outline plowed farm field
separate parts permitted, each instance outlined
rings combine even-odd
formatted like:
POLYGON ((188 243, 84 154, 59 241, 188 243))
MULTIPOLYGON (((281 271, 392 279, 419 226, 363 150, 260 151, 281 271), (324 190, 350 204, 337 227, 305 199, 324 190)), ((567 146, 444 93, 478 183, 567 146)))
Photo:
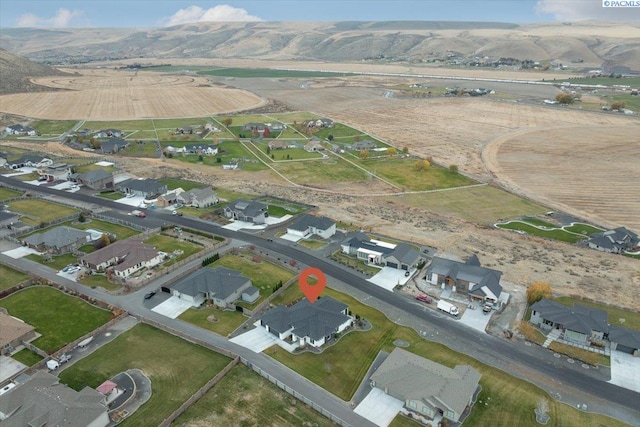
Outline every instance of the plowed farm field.
POLYGON ((15 94, 0 96, 0 112, 41 119, 60 120, 117 120, 143 118, 200 117, 240 111, 257 107, 266 103, 260 97, 247 91, 211 86, 205 78, 192 76, 179 76, 127 71, 101 70, 94 70, 85 74, 72 77, 40 78, 32 80, 36 84, 59 89, 69 89, 64 91, 15 94))

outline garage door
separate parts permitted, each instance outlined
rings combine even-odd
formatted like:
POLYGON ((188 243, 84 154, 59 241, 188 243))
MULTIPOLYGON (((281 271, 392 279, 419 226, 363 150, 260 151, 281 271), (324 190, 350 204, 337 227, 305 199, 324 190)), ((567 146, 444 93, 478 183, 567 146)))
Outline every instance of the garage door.
POLYGON ((635 349, 631 347, 618 344, 616 348, 616 350, 622 352, 630 354, 633 354, 635 349))
POLYGON ((397 263, 387 262, 386 266, 389 267, 398 269, 396 268, 398 268, 398 264, 397 263))

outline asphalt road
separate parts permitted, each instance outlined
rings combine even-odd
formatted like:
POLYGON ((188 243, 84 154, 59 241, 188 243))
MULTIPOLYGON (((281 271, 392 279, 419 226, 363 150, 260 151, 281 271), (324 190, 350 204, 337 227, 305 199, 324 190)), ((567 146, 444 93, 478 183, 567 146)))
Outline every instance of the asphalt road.
MULTIPOLYGON (((363 277, 328 260, 319 258, 296 246, 263 239, 256 235, 224 229, 213 223, 186 217, 179 217, 160 211, 146 210, 147 218, 141 219, 127 216, 127 220, 155 227, 168 222, 191 228, 213 233, 226 237, 239 239, 255 245, 264 251, 278 253, 306 265, 320 268, 325 274, 338 280, 408 314, 426 321, 438 330, 445 331, 449 338, 447 345, 453 349, 462 351, 483 362, 501 369, 517 365, 523 373, 522 377, 534 377, 543 375, 559 383, 573 387, 597 398, 622 406, 637 414, 639 423, 638 405, 640 394, 597 379, 588 373, 558 363, 541 353, 517 345, 510 341, 485 334, 478 333, 451 319, 417 305, 405 298, 372 285, 363 277)), ((288 369, 261 354, 257 355, 220 337, 214 336, 188 324, 168 319, 150 311, 146 314, 138 298, 116 299, 112 301, 102 293, 96 293, 95 297, 107 300, 132 312, 171 326, 241 355, 275 376, 282 375, 285 379, 296 383, 294 388, 302 394, 312 391, 314 384, 310 383, 304 386, 297 374, 291 375, 288 369)), ((6 182, 10 185, 94 204, 121 212, 131 209, 107 199, 103 199, 80 193, 66 193, 45 187, 36 189, 31 185, 0 176, 0 182, 6 182)), ((338 399, 327 392, 328 396, 318 397, 317 403, 327 398, 338 399)), ((93 290, 82 288, 85 293, 93 290)), ((359 421, 356 425, 366 425, 359 421)))

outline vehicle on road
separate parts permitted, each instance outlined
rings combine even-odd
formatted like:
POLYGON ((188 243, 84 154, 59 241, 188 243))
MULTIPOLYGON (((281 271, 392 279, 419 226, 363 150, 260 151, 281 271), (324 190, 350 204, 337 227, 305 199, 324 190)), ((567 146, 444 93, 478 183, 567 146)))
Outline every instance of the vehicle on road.
POLYGON ((146 216, 147 215, 143 212, 139 210, 133 210, 131 213, 131 215, 136 216, 140 218, 145 218, 146 216))
POLYGON ((438 311, 439 310, 443 311, 453 316, 458 316, 459 312, 458 308, 454 305, 448 302, 443 300, 439 300, 437 304, 438 311))
POLYGON ((172 213, 172 215, 183 216, 183 213, 176 210, 173 210, 172 213))
POLYGON ((425 294, 419 294, 415 296, 416 299, 422 302, 424 302, 428 304, 431 304, 433 300, 432 299, 431 297, 425 294))
POLYGON ((150 292, 145 294, 144 297, 145 300, 151 299, 152 297, 156 295, 156 291, 152 291, 150 292))

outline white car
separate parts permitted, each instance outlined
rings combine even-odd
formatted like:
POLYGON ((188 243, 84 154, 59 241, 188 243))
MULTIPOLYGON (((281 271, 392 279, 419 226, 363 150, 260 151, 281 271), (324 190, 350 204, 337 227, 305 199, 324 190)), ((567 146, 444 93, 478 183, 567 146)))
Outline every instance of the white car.
POLYGON ((81 267, 77 266, 73 266, 67 270, 67 274, 74 274, 80 271, 81 269, 81 267))

